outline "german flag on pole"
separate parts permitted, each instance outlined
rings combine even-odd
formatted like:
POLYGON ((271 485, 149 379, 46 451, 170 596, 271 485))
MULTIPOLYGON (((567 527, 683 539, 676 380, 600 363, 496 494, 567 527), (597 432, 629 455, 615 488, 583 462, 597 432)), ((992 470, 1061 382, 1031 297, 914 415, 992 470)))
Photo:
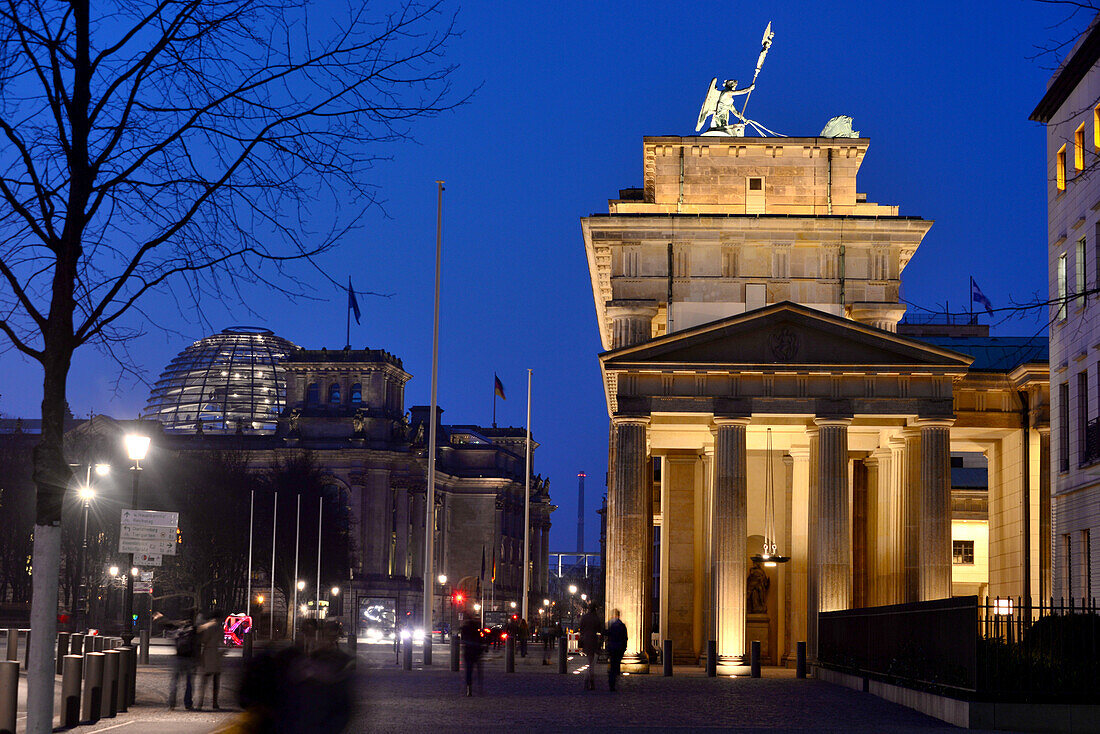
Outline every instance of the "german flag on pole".
POLYGON ((503 385, 498 376, 494 373, 494 390, 495 396, 498 396, 502 399, 506 399, 504 390, 503 385))

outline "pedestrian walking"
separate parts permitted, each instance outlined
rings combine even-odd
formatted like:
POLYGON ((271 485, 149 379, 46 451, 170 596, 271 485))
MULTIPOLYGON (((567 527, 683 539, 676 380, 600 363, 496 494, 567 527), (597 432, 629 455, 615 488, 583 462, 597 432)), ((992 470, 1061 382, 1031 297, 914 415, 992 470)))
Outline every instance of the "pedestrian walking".
POLYGON ((222 657, 224 649, 224 638, 223 629, 217 613, 213 613, 211 619, 204 622, 195 629, 200 647, 198 659, 198 671, 199 675, 198 696, 195 709, 202 710, 204 704, 207 685, 209 682, 212 687, 212 709, 216 711, 220 710, 219 699, 220 678, 222 670, 222 657))
POLYGON ((201 616, 197 619, 190 617, 180 620, 171 620, 165 621, 163 615, 158 612, 153 615, 154 621, 160 621, 164 628, 171 631, 176 650, 173 660, 173 667, 169 693, 169 710, 175 710, 177 703, 178 686, 181 678, 185 679, 185 688, 183 700, 185 708, 190 711, 193 707, 193 679, 197 664, 199 651, 195 622, 201 620, 201 616))
POLYGON ((469 617, 463 621, 460 627, 460 637, 465 668, 465 693, 467 697, 472 696, 473 674, 476 665, 479 693, 482 689, 482 676, 481 659, 484 647, 480 628, 475 618, 469 617))
POLYGON ((525 618, 522 618, 519 623, 519 639, 520 653, 521 657, 526 657, 527 651, 528 640, 530 633, 530 628, 525 618))
POLYGON ((606 636, 606 647, 609 659, 608 673, 609 691, 615 691, 620 671, 621 662, 627 648, 628 634, 626 625, 622 622, 619 609, 613 609, 612 617, 607 627, 606 636))
POLYGON ((600 637, 603 632, 602 622, 596 612, 593 604, 589 604, 582 616, 579 624, 581 649, 588 661, 588 665, 585 680, 585 690, 595 690, 595 670, 597 657, 600 646, 600 637))

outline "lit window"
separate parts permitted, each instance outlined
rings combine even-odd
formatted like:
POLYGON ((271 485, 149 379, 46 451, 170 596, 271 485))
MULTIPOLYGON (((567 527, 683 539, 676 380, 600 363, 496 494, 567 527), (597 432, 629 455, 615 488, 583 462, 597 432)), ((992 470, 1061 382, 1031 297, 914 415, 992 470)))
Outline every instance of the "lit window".
POLYGON ((975 544, 973 540, 952 540, 953 552, 953 565, 974 565, 974 550, 975 544))
POLYGON ((746 213, 751 214, 760 214, 765 213, 765 190, 764 179, 761 177, 749 177, 747 180, 746 203, 746 213))
POLYGON ((340 385, 334 382, 329 389, 329 403, 334 404, 339 404, 341 401, 340 385))
POLYGON ((1084 130, 1085 124, 1083 122, 1076 130, 1074 136, 1074 143, 1075 147, 1074 154, 1074 167, 1077 172, 1084 170, 1084 155, 1085 135, 1084 130))
POLYGON ((1064 191, 1066 187, 1066 147, 1064 144, 1059 150, 1056 157, 1056 183, 1058 191, 1064 191))
POLYGON ((1094 109, 1093 121, 1094 127, 1094 150, 1100 155, 1100 105, 1097 105, 1094 109))
POLYGON ((360 404, 362 401, 362 387, 361 383, 354 383, 351 388, 350 397, 351 404, 360 404))

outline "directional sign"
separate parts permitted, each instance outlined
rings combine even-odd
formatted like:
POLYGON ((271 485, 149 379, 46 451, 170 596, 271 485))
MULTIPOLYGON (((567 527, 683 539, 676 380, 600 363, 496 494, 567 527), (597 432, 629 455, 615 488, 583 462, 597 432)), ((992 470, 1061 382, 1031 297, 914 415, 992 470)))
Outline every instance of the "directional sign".
POLYGON ((159 540, 137 540, 124 538, 120 538, 119 543, 119 553, 147 554, 176 555, 176 542, 173 540, 169 541, 159 540))
POLYGON ((120 533, 120 537, 124 539, 135 540, 154 540, 175 541, 177 532, 175 527, 152 526, 146 525, 130 525, 125 523, 121 525, 120 533))
POLYGON ((139 567, 160 566, 162 565, 162 554, 140 553, 134 553, 134 565, 139 567))
POLYGON ((121 524, 133 526, 141 525, 148 526, 169 527, 174 528, 178 526, 178 513, 172 512, 162 512, 145 510, 123 509, 121 512, 121 524))
POLYGON ((139 578, 135 581, 148 582, 153 582, 153 571, 140 571, 139 578))
POLYGON ((150 594, 152 593, 152 582, 145 582, 135 581, 133 590, 135 594, 147 593, 150 594))

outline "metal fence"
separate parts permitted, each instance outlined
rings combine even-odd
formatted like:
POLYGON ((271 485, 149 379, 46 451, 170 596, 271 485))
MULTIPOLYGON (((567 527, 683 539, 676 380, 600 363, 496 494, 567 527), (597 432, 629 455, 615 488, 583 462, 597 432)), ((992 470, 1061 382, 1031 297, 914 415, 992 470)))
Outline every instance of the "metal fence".
POLYGON ((977 700, 1069 702, 1091 702, 1100 688, 1100 620, 1096 600, 1031 600, 1023 597, 980 600, 972 596, 916 603, 830 612, 819 615, 818 663, 822 666, 917 689, 977 700))

